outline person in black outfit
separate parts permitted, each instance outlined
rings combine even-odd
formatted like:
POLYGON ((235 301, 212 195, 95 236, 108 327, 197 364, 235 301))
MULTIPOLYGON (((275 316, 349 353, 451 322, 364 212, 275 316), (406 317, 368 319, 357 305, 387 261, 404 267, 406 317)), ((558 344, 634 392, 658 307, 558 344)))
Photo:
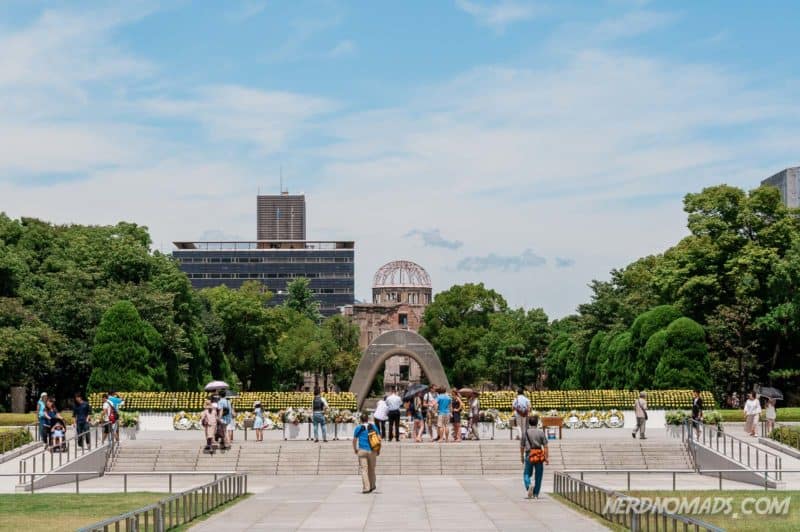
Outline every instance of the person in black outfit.
POLYGON ((389 424, 388 431, 388 436, 387 440, 391 442, 393 435, 396 442, 399 441, 399 425, 401 413, 400 408, 402 407, 403 401, 397 393, 396 388, 393 388, 391 394, 387 397, 386 402, 388 409, 388 420, 389 424))
POLYGON ((704 409, 703 401, 700 395, 701 392, 696 389, 693 391, 692 416, 693 424, 698 437, 700 436, 700 424, 703 420, 703 407, 704 409))
POLYGON ((91 405, 85 399, 81 393, 76 393, 74 397, 73 416, 77 436, 77 445, 83 448, 85 443, 87 447, 91 447, 90 440, 90 417, 92 412, 91 405))

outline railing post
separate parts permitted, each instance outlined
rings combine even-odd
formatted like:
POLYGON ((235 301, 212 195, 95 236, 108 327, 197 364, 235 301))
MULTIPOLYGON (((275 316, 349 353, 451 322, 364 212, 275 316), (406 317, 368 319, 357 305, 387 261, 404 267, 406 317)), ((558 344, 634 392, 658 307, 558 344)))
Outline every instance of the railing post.
POLYGON ((631 474, 629 470, 627 473, 627 491, 630 491, 631 489, 631 474))
POLYGON ((172 473, 169 473, 168 477, 169 481, 169 493, 171 494, 173 491, 172 485, 173 487, 172 478, 172 473))
POLYGON ((75 474, 75 493, 78 494, 80 493, 79 486, 79 474, 75 474))
POLYGON ((722 490, 722 471, 718 472, 719 482, 719 490, 722 490))
POLYGON ((672 471, 672 490, 673 492, 676 491, 676 472, 674 471, 672 471))

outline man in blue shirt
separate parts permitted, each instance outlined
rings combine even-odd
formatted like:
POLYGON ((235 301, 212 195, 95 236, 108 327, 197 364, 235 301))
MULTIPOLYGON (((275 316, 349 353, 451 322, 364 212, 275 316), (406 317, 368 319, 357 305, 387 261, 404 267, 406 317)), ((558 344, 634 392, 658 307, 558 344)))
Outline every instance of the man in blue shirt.
POLYGON ((377 427, 373 424, 369 422, 369 416, 366 414, 361 414, 360 420, 361 424, 355 428, 353 440, 353 448, 354 452, 358 457, 359 467, 362 479, 362 493, 365 494, 375 491, 376 487, 376 462, 379 451, 374 451, 371 446, 369 440, 369 435, 372 430, 379 435, 377 427))
POLYGON ((82 449, 84 446, 84 440, 88 448, 90 445, 90 432, 89 418, 91 414, 91 406, 83 397, 81 393, 76 393, 74 397, 73 418, 76 430, 76 434, 78 435, 77 442, 82 449))
POLYGON ((449 442, 449 438, 450 432, 449 428, 450 416, 450 409, 452 400, 449 394, 447 394, 445 388, 439 388, 439 392, 437 397, 438 409, 438 433, 440 437, 439 442, 449 442), (442 434, 445 438, 441 438, 442 434))

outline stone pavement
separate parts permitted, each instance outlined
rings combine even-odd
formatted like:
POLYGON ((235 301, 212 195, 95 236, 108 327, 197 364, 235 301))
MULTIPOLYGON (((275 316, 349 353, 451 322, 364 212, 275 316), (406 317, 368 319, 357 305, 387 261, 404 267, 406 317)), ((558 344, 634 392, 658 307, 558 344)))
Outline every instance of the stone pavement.
POLYGON ((546 495, 540 500, 526 500, 519 478, 481 478, 459 479, 451 477, 378 477, 378 491, 367 495, 361 494, 360 477, 269 478, 269 484, 249 498, 197 525, 191 530, 205 532, 254 530, 287 531, 291 530, 392 531, 460 530, 479 531, 579 530, 585 532, 607 529, 598 522, 566 507, 546 495))

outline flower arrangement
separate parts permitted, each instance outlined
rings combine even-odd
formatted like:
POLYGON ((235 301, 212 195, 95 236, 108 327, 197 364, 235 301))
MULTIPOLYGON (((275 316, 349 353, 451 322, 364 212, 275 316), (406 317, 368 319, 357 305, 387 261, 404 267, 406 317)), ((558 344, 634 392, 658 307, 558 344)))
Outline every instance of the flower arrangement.
MULTIPOLYGON (((125 408, 140 411, 159 411, 163 412, 186 411, 201 411, 205 401, 209 394, 205 392, 119 392, 125 401, 125 408)), ((311 408, 314 395, 310 392, 242 392, 231 400, 236 411, 250 411, 254 402, 259 401, 265 410, 284 410, 290 408, 311 408)), ((322 394, 328 402, 330 408, 355 410, 356 404, 355 394, 348 392, 322 394)), ((94 393, 89 395, 89 401, 93 408, 99 409, 102 405, 102 394, 94 393)))
POLYGON ((689 416, 685 411, 677 410, 673 410, 665 413, 665 420, 667 425, 679 426, 684 424, 686 420, 689 416))
POLYGON ((348 409, 344 409, 336 412, 336 413, 333 417, 333 422, 339 424, 351 424, 356 423, 357 419, 357 415, 348 409))
MULTIPOLYGON (((561 410, 567 410, 588 411, 594 409, 621 409, 630 410, 639 394, 635 391, 629 390, 553 390, 551 391, 536 391, 525 393, 535 408, 545 411, 554 409, 561 410)), ((687 407, 692 404, 692 390, 648 390, 648 404, 650 409, 671 409, 687 407)), ((482 392, 480 398, 482 407, 503 410, 511 410, 511 405, 516 396, 514 391, 498 391, 496 392, 482 392)), ((705 404, 711 406, 716 404, 710 392, 703 392, 701 396, 705 404)))

